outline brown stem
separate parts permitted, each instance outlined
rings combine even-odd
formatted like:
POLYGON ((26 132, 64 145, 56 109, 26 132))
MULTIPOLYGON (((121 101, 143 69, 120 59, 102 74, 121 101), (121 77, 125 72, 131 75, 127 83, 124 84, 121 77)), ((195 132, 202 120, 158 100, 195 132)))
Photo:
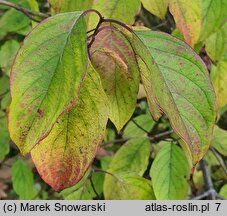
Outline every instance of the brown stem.
POLYGON ((211 200, 215 200, 216 198, 216 192, 213 187, 213 185, 209 172, 206 162, 203 158, 200 162, 200 169, 202 170, 203 174, 204 181, 205 185, 205 189, 208 193, 208 194, 207 198, 211 200))
POLYGON ((0 5, 2 5, 10 7, 15 9, 23 13, 32 20, 37 22, 41 22, 40 21, 35 19, 35 18, 32 17, 35 16, 43 18, 48 18, 49 16, 49 15, 39 12, 32 11, 22 7, 20 5, 14 4, 14 3, 2 0, 0 0, 0 5))

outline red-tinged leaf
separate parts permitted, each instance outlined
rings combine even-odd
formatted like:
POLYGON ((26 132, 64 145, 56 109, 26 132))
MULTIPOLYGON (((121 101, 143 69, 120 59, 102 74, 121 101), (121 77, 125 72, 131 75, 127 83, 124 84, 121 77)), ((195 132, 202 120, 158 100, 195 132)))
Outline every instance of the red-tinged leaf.
POLYGON ((99 76, 91 66, 90 67, 81 91, 81 95, 78 101, 73 108, 62 116, 54 126, 48 137, 38 144, 31 152, 32 158, 36 166, 39 173, 46 183, 48 183, 54 190, 59 191, 74 185, 81 179, 92 162, 95 156, 100 143, 104 137, 105 129, 108 117, 108 106, 107 99, 103 90, 99 76))
POLYGON ((184 36, 185 42, 191 46, 193 48, 195 44, 198 40, 200 35, 202 19, 201 2, 196 0, 187 1, 183 0, 169 0, 169 5, 170 11, 174 17, 175 22, 177 27, 181 32, 184 36))
POLYGON ((11 138, 19 148, 22 154, 26 154, 41 140, 48 134, 59 116, 71 108, 76 101, 78 97, 81 86, 86 73, 86 25, 83 17, 80 12, 72 12, 74 13, 60 14, 45 20, 32 31, 26 38, 16 57, 10 77, 11 81, 11 91, 12 101, 9 112, 9 129, 11 138))
POLYGON ((136 102, 136 97, 138 92, 139 84, 139 73, 136 62, 135 56, 130 44, 126 38, 118 31, 113 27, 109 26, 105 26, 103 30, 97 35, 90 51, 91 55, 92 62, 94 66, 99 73, 102 81, 103 87, 107 95, 110 102, 110 119, 115 125, 118 131, 123 127, 130 118, 135 110, 136 102))

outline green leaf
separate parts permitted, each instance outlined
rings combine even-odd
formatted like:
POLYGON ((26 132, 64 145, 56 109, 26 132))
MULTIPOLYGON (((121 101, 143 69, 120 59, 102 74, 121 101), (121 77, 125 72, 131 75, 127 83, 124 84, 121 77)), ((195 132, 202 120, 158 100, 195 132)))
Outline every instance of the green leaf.
POLYGON ((129 138, 138 138, 145 137, 146 139, 147 134, 140 128, 137 125, 141 126, 144 129, 149 132, 153 127, 155 123, 149 114, 142 114, 144 115, 140 115, 135 118, 127 124, 124 130, 124 137, 129 138))
POLYGON ((49 133, 57 119, 74 105, 78 97, 82 83, 86 73, 86 24, 79 11, 74 13, 66 13, 57 15, 49 18, 44 21, 27 36, 16 57, 11 73, 11 92, 12 100, 9 112, 9 129, 11 137, 23 154, 27 153, 49 133))
POLYGON ((209 79, 209 75, 200 57, 195 53, 184 43, 169 35, 157 32, 147 31, 135 31, 136 34, 146 46, 148 51, 146 56, 142 55, 140 44, 135 46, 139 62, 141 72, 141 76, 146 76, 147 83, 143 83, 144 87, 146 84, 150 85, 152 94, 161 110, 167 115, 174 130, 185 142, 184 148, 194 164, 196 164, 203 156, 209 147, 211 140, 214 122, 215 120, 215 98, 213 89, 209 79), (151 68, 148 72, 149 65, 151 68))
POLYGON ((26 163, 22 160, 19 159, 13 164, 12 169, 12 178, 13 188, 15 192, 19 195, 19 199, 26 200, 32 199, 34 198, 33 194, 34 190, 33 185, 33 174, 31 170, 26 163))
POLYGON ((167 10, 168 4, 168 0, 141 0, 142 3, 145 8, 146 9, 153 14, 163 20, 165 19, 165 15, 167 10))
POLYGON ((211 71, 211 80, 214 87, 215 92, 217 97, 217 110, 220 110, 227 105, 227 99, 226 94, 227 96, 227 84, 226 86, 227 78, 227 59, 219 62, 217 66, 213 65, 212 64, 211 71))
POLYGON ((169 0, 169 7, 170 11, 173 16, 176 23, 177 28, 179 29, 184 36, 185 42, 191 46, 193 48, 195 44, 198 40, 200 35, 201 27, 202 13, 201 9, 202 5, 200 0, 193 0, 189 1, 181 0, 169 0))
MULTIPOLYGON (((7 10, 0 19, 0 30, 1 28, 0 38, 0 40, 2 36, 3 38, 7 32, 17 32, 26 27, 30 24, 30 19, 22 13, 12 8, 8 10, 7 10)), ((27 0, 21 0, 17 2, 23 7, 28 8, 29 8, 29 6, 27 0)))
POLYGON ((127 24, 133 24, 134 22, 134 17, 139 9, 140 5, 140 0, 131 0, 130 3, 126 3, 125 0, 107 0, 109 1, 103 0, 95 0, 92 9, 95 9, 99 11, 105 18, 109 18, 118 20, 127 24))
POLYGON ((140 176, 130 173, 117 173, 119 174, 110 175, 106 176, 104 183, 104 195, 106 200, 155 200, 155 198, 152 186, 150 181, 140 176))
POLYGON ((220 29, 211 35, 210 37, 206 39, 205 44, 206 51, 209 56, 213 61, 217 61, 222 59, 227 58, 227 22, 225 22, 220 29))
POLYGON ((20 44, 15 40, 9 40, 3 44, 0 49, 0 66, 5 73, 5 74, 9 75, 11 66, 12 66, 13 61, 18 50, 20 46, 20 44))
POLYGON ((112 173, 118 173, 131 172, 136 174, 142 176, 147 168, 149 160, 150 150, 149 146, 150 146, 149 140, 145 138, 137 138, 139 139, 134 139, 130 140, 119 149, 114 156, 109 166, 109 170, 108 171, 112 173))
POLYGON ((217 126, 215 126, 214 129, 214 138, 213 136, 212 146, 219 151, 222 155, 227 156, 227 131, 222 129, 217 126))
POLYGON ((84 82, 79 99, 72 109, 63 115, 54 126, 48 137, 39 143, 31 152, 33 160, 41 176, 54 190, 58 191, 76 184, 81 179, 88 168, 91 164, 96 154, 97 150, 105 135, 105 129, 108 118, 108 106, 107 99, 101 85, 101 82, 98 75, 90 64, 89 70, 84 82))
POLYGON ((9 136, 6 124, 6 117, 0 115, 0 163, 3 159, 4 161, 5 156, 9 153, 9 136))
POLYGON ((4 77, 0 77, 0 96, 1 96, 7 93, 8 91, 9 93, 9 78, 6 76, 2 76, 4 77))
MULTIPOLYGON (((87 10, 92 9, 98 10, 102 15, 104 17, 107 19, 115 19, 128 24, 133 24, 134 22, 134 17, 139 9, 140 4, 140 0, 131 0, 130 3, 125 3, 125 1, 123 0, 107 0, 109 1, 103 0, 72 0, 68 1, 58 0, 49 0, 52 10, 52 14, 54 14, 62 12, 79 11, 83 11, 87 10)), ((98 21, 98 16, 94 14, 89 14, 89 25, 92 29, 93 28, 97 25, 98 21)))
POLYGON ((82 179, 77 184, 72 187, 66 189, 59 193, 60 196, 64 196, 62 197, 66 200, 91 200, 97 196, 92 187, 91 183, 89 179, 91 178, 95 188, 96 192, 100 195, 102 192, 103 185, 104 179, 104 173, 100 173, 96 172, 92 174, 92 176, 93 177, 89 176, 91 174, 91 170, 88 170, 82 179))
POLYGON ((227 18, 227 13, 226 15, 227 7, 227 1, 225 0, 205 0, 201 1, 202 5, 201 4, 202 18, 202 24, 200 36, 199 41, 203 41, 210 35, 214 32, 218 31, 220 27, 227 18))
POLYGON ((138 92, 139 84, 139 73, 138 69, 136 65, 136 60, 132 49, 129 42, 127 40, 120 32, 109 27, 109 28, 104 29, 97 35, 95 40, 91 48, 91 59, 93 64, 95 68, 99 73, 102 81, 103 87, 107 95, 110 102, 110 115, 109 117, 116 127, 118 131, 125 125, 132 115, 135 109, 136 103, 136 97, 138 92))
POLYGON ((6 110, 9 105, 11 100, 10 93, 8 92, 9 93, 5 94, 0 103, 0 105, 1 109, 6 110))
POLYGON ((189 168, 188 164, 187 159, 183 151, 177 145, 173 144, 166 144, 159 152, 153 163, 150 171, 150 175, 152 179, 152 183, 154 190, 155 195, 158 200, 175 200, 186 199, 189 188, 187 182, 189 174, 189 168))
POLYGON ((225 186, 224 184, 220 190, 219 194, 223 197, 227 199, 227 184, 225 184, 225 186))
POLYGON ((62 196, 64 199, 65 200, 92 200, 95 196, 95 195, 91 187, 91 185, 89 181, 89 176, 91 172, 90 168, 85 174, 83 178, 75 185, 64 190, 59 193, 58 195, 62 196))

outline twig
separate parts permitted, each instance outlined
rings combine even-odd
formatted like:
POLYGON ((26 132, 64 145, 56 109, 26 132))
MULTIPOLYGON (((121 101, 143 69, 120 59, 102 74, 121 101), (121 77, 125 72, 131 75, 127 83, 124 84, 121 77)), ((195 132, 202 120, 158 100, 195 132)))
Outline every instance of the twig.
POLYGON ((89 179, 93 190, 97 198, 100 199, 100 197, 97 191, 96 190, 95 186, 92 179, 92 175, 89 179))
POLYGON ((215 193, 216 196, 216 193, 213 188, 212 190, 206 191, 203 193, 197 196, 192 198, 192 200, 199 200, 203 199, 207 197, 212 193, 215 193))
POLYGON ((200 162, 200 169, 202 170, 203 174, 204 181, 205 185, 205 188, 206 192, 210 192, 209 193, 207 196, 208 199, 215 200, 216 198, 216 191, 214 189, 212 181, 210 176, 209 173, 207 166, 207 165, 204 159, 203 158, 200 162))
POLYGON ((32 17, 35 16, 43 18, 48 18, 49 16, 49 15, 39 12, 32 11, 22 7, 18 5, 11 2, 5 1, 4 0, 0 0, 0 4, 3 5, 13 8, 23 13, 32 20, 36 22, 40 22, 40 21, 35 19, 35 18, 32 17))
POLYGON ((150 132, 148 131, 141 126, 133 119, 132 120, 132 121, 137 127, 143 131, 148 134, 150 132))
POLYGON ((152 136, 150 136, 147 138, 151 141, 156 141, 156 142, 161 140, 165 138, 167 138, 174 132, 171 128, 171 130, 160 133, 152 136))
MULTIPOLYGON (((155 141, 155 142, 165 139, 163 138, 168 138, 173 132, 173 130, 168 130, 170 131, 166 131, 152 136, 148 136, 147 139, 151 141, 155 141)), ((131 139, 133 139, 131 138, 127 137, 129 138, 125 138, 110 140, 112 141, 103 142, 102 146, 109 145, 109 144, 113 144, 125 142, 131 139)), ((134 138, 136 137, 132 137, 134 138)))

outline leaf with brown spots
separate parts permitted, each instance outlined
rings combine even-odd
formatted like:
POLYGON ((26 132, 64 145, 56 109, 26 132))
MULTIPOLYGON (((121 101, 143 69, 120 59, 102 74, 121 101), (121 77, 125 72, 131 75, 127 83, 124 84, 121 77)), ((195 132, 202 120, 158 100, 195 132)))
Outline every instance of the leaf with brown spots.
POLYGON ((107 99, 103 90, 99 76, 90 64, 89 70, 84 82, 81 92, 81 96, 73 108, 62 116, 54 126, 48 137, 38 144, 31 152, 32 158, 40 175, 44 180, 47 183, 52 186, 54 190, 59 191, 74 185, 82 178, 92 162, 105 133, 105 129, 108 118, 108 104, 107 99))
POLYGON ((136 51, 141 71, 140 72, 142 77, 144 73, 147 75, 147 82, 143 84, 145 88, 147 83, 151 83, 151 91, 156 102, 160 109, 167 115, 174 130, 183 140, 183 146, 192 163, 195 164, 204 156, 211 142, 216 113, 215 110, 215 96, 206 67, 198 55, 188 46, 183 42, 169 35, 157 32, 148 31, 135 31, 136 35, 141 39, 140 43, 134 44, 134 48, 136 51), (146 45, 147 55, 141 55, 142 44, 146 45), (148 73, 146 66, 151 64, 153 61, 152 68, 148 73))
POLYGON ((40 24, 25 38, 24 42, 17 55, 11 72, 10 79, 12 102, 9 109, 9 129, 11 138, 23 154, 27 153, 40 141, 47 136, 59 116, 71 108, 78 98, 81 86, 86 73, 87 58, 86 51, 86 26, 85 21, 80 12, 72 12, 74 13, 59 14, 45 20, 40 24))

